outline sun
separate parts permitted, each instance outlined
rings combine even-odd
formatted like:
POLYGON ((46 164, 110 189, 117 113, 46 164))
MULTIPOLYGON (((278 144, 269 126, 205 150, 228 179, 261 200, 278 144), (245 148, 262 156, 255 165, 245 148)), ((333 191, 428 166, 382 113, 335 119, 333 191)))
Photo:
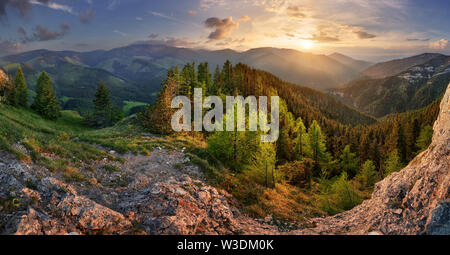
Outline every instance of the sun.
POLYGON ((314 46, 314 42, 310 40, 303 40, 300 42, 300 46, 304 49, 312 49, 314 46))

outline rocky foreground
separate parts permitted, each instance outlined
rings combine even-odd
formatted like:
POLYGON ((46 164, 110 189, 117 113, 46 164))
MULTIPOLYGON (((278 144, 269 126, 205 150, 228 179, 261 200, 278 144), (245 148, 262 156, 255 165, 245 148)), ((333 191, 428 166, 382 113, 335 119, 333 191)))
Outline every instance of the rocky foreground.
POLYGON ((95 178, 88 184, 76 182, 68 184, 57 174, 36 166, 19 162, 5 152, 0 152, 0 224, 0 230, 2 234, 60 235, 65 234, 277 234, 277 229, 272 226, 261 224, 242 214, 230 204, 233 200, 230 195, 206 184, 198 167, 191 164, 183 164, 190 160, 180 151, 170 152, 158 147, 148 156, 127 155, 125 164, 117 164, 117 171, 106 171, 102 168, 103 162, 98 162, 94 167, 95 178))
MULTIPOLYGON (((0 150, 0 234, 6 234, 169 234, 280 234, 278 228, 247 217, 234 206, 233 198, 226 192, 207 185, 198 167, 188 163, 189 158, 185 157, 183 150, 170 152, 158 147, 148 156, 126 155, 126 162, 108 170, 104 166, 107 162, 97 162, 92 164, 88 182, 65 182, 63 176, 38 166, 17 161, 10 155, 0 150)), ((428 149, 419 155, 402 171, 394 173, 376 185, 372 198, 351 210, 332 217, 311 219, 316 227, 289 232, 286 234, 450 234, 450 85, 441 103, 441 112, 434 126, 433 142, 428 149)))

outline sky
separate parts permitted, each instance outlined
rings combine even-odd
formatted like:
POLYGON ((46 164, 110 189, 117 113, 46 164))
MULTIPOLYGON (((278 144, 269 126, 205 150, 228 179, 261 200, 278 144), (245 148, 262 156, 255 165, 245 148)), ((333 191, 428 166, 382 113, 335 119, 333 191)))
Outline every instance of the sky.
POLYGON ((241 51, 259 47, 289 48, 316 54, 328 54, 338 52, 355 58, 372 61, 378 61, 409 56, 426 52, 437 52, 450 55, 450 0, 444 0, 247 0, 0 0, 0 56, 37 49, 89 51, 99 49, 110 49, 138 42, 161 43, 178 47, 212 49, 230 49, 241 51))

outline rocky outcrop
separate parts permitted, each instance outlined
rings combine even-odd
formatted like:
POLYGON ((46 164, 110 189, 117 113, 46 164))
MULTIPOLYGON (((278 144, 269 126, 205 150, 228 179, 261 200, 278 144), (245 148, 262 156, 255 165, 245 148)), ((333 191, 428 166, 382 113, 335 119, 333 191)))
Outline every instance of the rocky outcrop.
POLYGON ((313 219, 317 227, 293 232, 293 234, 421 234, 450 234, 450 84, 441 102, 440 114, 433 127, 434 131, 432 142, 428 149, 417 156, 409 165, 399 172, 393 173, 383 180, 377 183, 371 199, 365 201, 360 205, 351 210, 332 217, 313 219))
POLYGON ((278 234, 276 227, 259 223, 243 214, 234 206, 232 196, 222 190, 206 185, 198 167, 188 163, 189 159, 181 152, 169 152, 161 148, 156 148, 150 156, 141 156, 129 155, 127 163, 121 165, 120 172, 103 172, 101 165, 95 168, 98 183, 90 183, 88 187, 81 183, 64 183, 58 175, 34 165, 28 165, 17 161, 5 153, 0 151, 0 204, 5 206, 0 209, 0 234, 31 234, 36 235, 61 234, 278 234))

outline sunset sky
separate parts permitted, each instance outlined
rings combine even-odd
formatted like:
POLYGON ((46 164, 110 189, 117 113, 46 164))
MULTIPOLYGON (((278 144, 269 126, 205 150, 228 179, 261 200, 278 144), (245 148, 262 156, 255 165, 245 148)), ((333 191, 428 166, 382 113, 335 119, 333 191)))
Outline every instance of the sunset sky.
POLYGON ((240 51, 258 47, 272 47, 289 48, 320 54, 339 52, 356 58, 377 61, 412 55, 425 52, 437 52, 450 54, 450 0, 380 0, 376 1, 366 0, 291 0, 182 0, 38 0, 0 0, 0 56, 28 50, 44 48, 55 50, 75 50, 82 51, 100 49, 108 49, 140 41, 148 41, 154 43, 164 43, 172 46, 196 48, 217 49, 229 48, 240 51))

